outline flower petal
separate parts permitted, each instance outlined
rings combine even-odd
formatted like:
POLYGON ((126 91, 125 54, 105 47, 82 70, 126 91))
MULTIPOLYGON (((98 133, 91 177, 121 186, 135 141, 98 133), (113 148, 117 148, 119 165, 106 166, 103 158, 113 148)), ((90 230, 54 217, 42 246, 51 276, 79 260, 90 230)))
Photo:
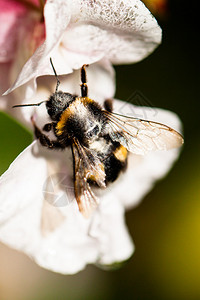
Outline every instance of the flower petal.
POLYGON ((108 60, 114 64, 137 62, 149 55, 157 46, 161 40, 161 30, 156 21, 141 1, 137 0, 120 0, 110 1, 106 0, 102 1, 86 0, 85 1, 77 0, 69 3, 63 0, 58 2, 55 0, 48 0, 45 5, 44 12, 46 27, 46 41, 39 47, 31 58, 26 63, 14 84, 5 94, 9 93, 19 86, 28 82, 33 87, 35 78, 39 76, 53 74, 49 61, 50 54, 57 66, 57 74, 69 74, 75 69, 79 68, 84 64, 90 64, 102 60, 108 60))
POLYGON ((105 57, 115 64, 128 63, 132 63, 140 61, 153 51, 161 41, 161 30, 156 21, 148 10, 140 0, 118 0, 112 1, 104 0, 102 1, 90 0, 78 1, 80 9, 78 17, 71 24, 70 28, 66 30, 63 39, 63 44, 66 49, 78 54, 87 54, 88 58, 96 56, 96 61, 104 57, 105 57))
POLYGON ((90 225, 89 235, 98 240, 99 244, 99 254, 98 263, 104 265, 109 265, 126 260, 132 255, 134 250, 134 246, 132 241, 128 233, 124 217, 124 208, 122 204, 119 200, 118 196, 110 191, 110 193, 105 193, 105 195, 100 197, 100 203, 98 208, 94 215, 92 224, 90 225))
POLYGON ((0 18, 1 22, 0 31, 0 62, 7 62, 13 59, 16 54, 16 48, 19 41, 18 41, 23 31, 23 27, 31 26, 32 20, 29 14, 29 23, 27 16, 28 9, 24 4, 19 1, 11 0, 10 1, 4 0, 0 0, 0 18))
POLYGON ((32 150, 34 143, 21 153, 17 158, 10 166, 8 170, 1 176, 0 182, 1 190, 0 197, 1 201, 0 210, 0 224, 3 224, 3 222, 12 217, 16 216, 18 209, 22 210, 31 206, 35 204, 41 197, 36 194, 32 194, 32 191, 36 191, 42 189, 42 178, 46 176, 45 168, 46 164, 44 160, 39 158, 37 160, 33 159, 32 150), (35 188, 38 187, 38 189, 35 188))
MULTIPOLYGON (((63 223, 62 217, 58 229, 54 231, 46 237, 42 236, 41 225, 41 217, 49 218, 49 211, 46 216, 42 215, 42 210, 44 198, 43 190, 45 181, 48 177, 49 173, 48 167, 45 158, 41 156, 40 152, 36 156, 32 154, 37 150, 35 141, 14 161, 6 173, 3 174, 0 180, 0 239, 5 243, 32 256, 40 264, 55 271, 59 271, 67 273, 73 273, 78 271, 85 266, 88 261, 94 262, 96 258, 96 248, 90 246, 97 243, 87 236, 87 223, 78 211, 77 206, 75 202, 64 209, 68 216, 67 222, 63 223), (74 210, 73 206, 77 207, 74 210)), ((54 207, 54 213, 50 215, 55 217, 58 208, 54 207)), ((48 158, 51 160, 51 154, 48 158)))
MULTIPOLYGON (((73 194, 65 193, 73 186, 72 165, 72 159, 70 149, 63 152, 49 151, 34 142, 13 163, 5 174, 0 178, 0 240, 9 245, 30 255, 39 265, 56 272, 67 274, 72 274, 81 270, 89 263, 96 263, 107 265, 129 258, 134 249, 126 228, 123 217, 124 211, 123 206, 130 208, 137 204, 141 199, 152 187, 155 181, 166 174, 177 157, 180 150, 154 153, 144 156, 130 155, 128 169, 114 184, 110 184, 105 191, 97 191, 100 201, 99 206, 90 219, 84 219, 80 213, 73 194), (52 188, 50 182, 53 177, 57 178, 58 188, 52 188), (60 175, 65 174, 65 182, 58 180, 60 175)), ((158 109, 154 121, 162 121, 177 129, 181 125, 175 114, 158 109)), ((115 111, 119 111, 124 103, 115 99, 114 104, 115 111)), ((137 113, 141 112, 141 107, 129 106, 129 110, 134 109, 137 113)), ((144 108, 144 113, 149 113, 148 109, 144 108)))
POLYGON ((132 253, 133 247, 124 224, 123 217, 123 206, 112 198, 110 205, 108 200, 103 202, 91 219, 87 220, 80 214, 74 195, 70 198, 66 194, 66 190, 73 185, 72 166, 72 159, 70 149, 63 152, 59 152, 47 150, 33 142, 12 164, 8 170, 2 176, 0 180, 0 240, 5 243, 14 248, 22 251, 29 255, 41 266, 56 272, 67 274, 72 274, 77 272, 84 268, 86 264, 98 262, 103 263, 111 263, 123 259, 127 259, 132 253), (53 190, 49 184, 49 179, 58 178, 59 174, 63 174, 68 181, 63 184, 63 180, 54 182, 53 190), (115 221, 117 224, 117 234, 115 221), (59 194, 59 201, 57 198, 59 194))
MULTIPOLYGON (((19 75, 17 79, 10 89, 9 89, 4 93, 5 95, 11 92, 16 88, 29 81, 34 80, 38 76, 49 74, 53 74, 52 68, 49 63, 49 57, 50 53, 53 49, 58 43, 70 20, 70 5, 64 0, 60 0, 59 3, 55 0, 48 0, 45 5, 44 9, 44 13, 46 28, 46 39, 44 43, 37 49, 31 58, 27 61, 19 75)), ((67 69, 66 65, 66 74, 71 72, 72 70, 67 69)), ((34 84, 32 81, 31 85, 34 86, 34 84)))

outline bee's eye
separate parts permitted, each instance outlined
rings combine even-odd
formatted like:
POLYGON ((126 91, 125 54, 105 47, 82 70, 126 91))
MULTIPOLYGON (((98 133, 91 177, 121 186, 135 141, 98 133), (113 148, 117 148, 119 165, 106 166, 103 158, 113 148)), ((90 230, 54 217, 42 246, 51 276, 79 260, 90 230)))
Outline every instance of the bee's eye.
POLYGON ((96 135, 98 135, 98 134, 100 131, 100 129, 98 125, 94 126, 93 128, 87 132, 88 139, 89 138, 90 138, 96 135))

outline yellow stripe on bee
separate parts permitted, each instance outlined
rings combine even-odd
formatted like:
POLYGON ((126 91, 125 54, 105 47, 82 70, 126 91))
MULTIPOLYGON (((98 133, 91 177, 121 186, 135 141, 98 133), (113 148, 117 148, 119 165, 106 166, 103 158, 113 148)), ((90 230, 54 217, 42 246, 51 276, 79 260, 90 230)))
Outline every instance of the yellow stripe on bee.
POLYGON ((93 100, 88 97, 81 97, 78 99, 81 99, 81 101, 86 107, 89 103, 93 103, 95 101, 93 100))
POLYGON ((127 150, 124 146, 120 145, 113 153, 116 158, 121 162, 125 162, 127 158, 128 151, 127 150))
POLYGON ((69 117, 70 117, 78 110, 78 106, 81 105, 87 106, 88 103, 94 102, 93 100, 87 97, 77 97, 75 101, 71 103, 67 109, 62 113, 59 121, 56 126, 56 131, 57 135, 62 135, 63 131, 64 128, 69 117))
POLYGON ((57 135, 61 135, 63 132, 63 130, 68 118, 69 118, 70 115, 71 117, 72 111, 70 108, 70 105, 62 114, 60 118, 60 121, 57 123, 56 128, 56 133, 57 135))

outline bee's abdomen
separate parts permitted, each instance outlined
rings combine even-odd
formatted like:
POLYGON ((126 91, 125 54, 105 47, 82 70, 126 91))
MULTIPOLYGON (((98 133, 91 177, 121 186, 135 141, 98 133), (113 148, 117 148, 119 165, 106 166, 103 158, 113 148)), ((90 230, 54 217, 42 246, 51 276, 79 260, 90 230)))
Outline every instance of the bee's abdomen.
POLYGON ((115 181, 118 177, 120 173, 120 172, 125 170, 127 165, 127 160, 128 152, 126 148, 120 144, 119 144, 111 154, 106 158, 104 162, 105 166, 106 179, 106 183, 115 181))

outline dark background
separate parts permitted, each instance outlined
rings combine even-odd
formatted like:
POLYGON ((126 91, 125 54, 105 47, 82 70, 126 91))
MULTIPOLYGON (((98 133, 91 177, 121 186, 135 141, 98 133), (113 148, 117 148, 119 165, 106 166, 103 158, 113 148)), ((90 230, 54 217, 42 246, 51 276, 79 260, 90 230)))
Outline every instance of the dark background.
MULTIPOLYGON (((153 106, 168 109, 178 114, 184 125, 185 144, 179 160, 165 179, 157 183, 156 187, 148 194, 140 205, 134 210, 127 212, 126 217, 128 228, 136 246, 136 251, 130 260, 120 269, 113 271, 105 271, 89 265, 84 271, 72 276, 65 276, 53 273, 42 269, 24 255, 2 245, 0 247, 0 299, 4 300, 11 299, 19 300, 48 299, 119 299, 172 300, 200 300, 200 155, 199 124, 199 25, 199 19, 197 5, 198 1, 194 2, 173 0, 169 3, 168 12, 163 15, 156 15, 163 30, 163 41, 161 46, 150 56, 140 63, 133 65, 116 67, 117 81, 117 98, 126 100, 135 91, 141 91, 153 106)), ((0 135, 1 139, 0 156, 0 172, 4 172, 13 160, 32 140, 32 135, 8 116, 0 113, 0 135)))

